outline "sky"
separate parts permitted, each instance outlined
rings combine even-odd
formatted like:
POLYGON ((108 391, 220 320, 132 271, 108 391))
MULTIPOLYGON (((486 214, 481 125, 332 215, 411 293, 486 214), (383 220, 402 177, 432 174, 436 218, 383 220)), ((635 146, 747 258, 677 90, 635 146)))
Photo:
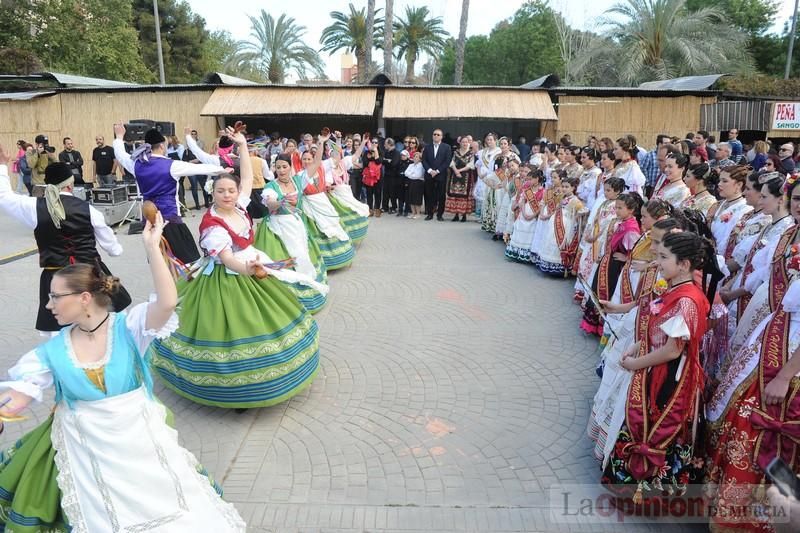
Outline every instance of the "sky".
MULTIPOLYGON (((212 30, 226 29, 237 39, 246 39, 250 30, 248 15, 257 15, 262 8, 277 18, 282 12, 294 18, 296 23, 307 28, 305 43, 314 48, 320 48, 319 39, 323 29, 332 22, 328 14, 332 11, 348 12, 349 0, 224 0, 190 0, 192 10, 205 18, 207 26, 212 30), (224 11, 219 10, 224 5, 224 11)), ((467 36, 489 34, 497 23, 512 16, 525 0, 471 0, 468 23, 467 36)), ((614 4, 617 0, 551 0, 551 6, 562 14, 573 28, 597 30, 594 20, 614 4)), ((442 17, 445 29, 454 37, 458 35, 462 0, 394 0, 394 15, 403 14, 407 5, 418 6, 427 5, 432 15, 442 17)), ((327 52, 321 52, 321 57, 326 63, 326 72, 329 78, 336 80, 340 79, 340 53, 329 56, 327 52)), ((790 17, 794 1, 783 0, 772 31, 778 32, 782 30, 784 22, 790 17)), ((357 9, 366 5, 366 0, 352 0, 357 9)), ((382 61, 382 51, 373 52, 373 58, 382 61)), ((376 7, 383 9, 384 1, 376 0, 376 7)))

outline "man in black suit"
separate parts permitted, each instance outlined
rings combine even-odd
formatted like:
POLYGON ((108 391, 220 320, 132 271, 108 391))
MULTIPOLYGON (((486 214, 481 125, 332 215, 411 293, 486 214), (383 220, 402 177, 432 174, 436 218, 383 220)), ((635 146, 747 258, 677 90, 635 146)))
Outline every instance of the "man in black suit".
POLYGON ((451 147, 442 141, 442 130, 437 128, 433 132, 432 142, 424 147, 422 158, 422 162, 425 173, 424 195, 426 211, 426 220, 432 220, 435 208, 437 215, 437 220, 442 221, 445 205, 445 193, 448 169, 452 158, 451 147))

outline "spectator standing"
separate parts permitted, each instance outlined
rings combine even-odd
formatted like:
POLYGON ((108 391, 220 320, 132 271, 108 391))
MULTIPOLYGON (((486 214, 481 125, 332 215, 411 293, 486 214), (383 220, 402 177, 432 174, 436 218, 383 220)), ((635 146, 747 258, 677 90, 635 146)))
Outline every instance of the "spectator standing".
POLYGON ((782 145, 779 150, 779 155, 782 164, 786 172, 790 174, 794 172, 796 167, 796 164, 793 158, 794 154, 794 147, 793 143, 789 142, 782 145))
POLYGON ((313 142, 313 136, 309 133, 305 133, 302 137, 302 143, 298 146, 298 150, 301 155, 306 151, 310 149, 313 142))
POLYGON ((705 155, 704 161, 709 161, 715 158, 715 150, 708 146, 709 134, 708 132, 703 130, 698 130, 693 136, 692 140, 699 152, 705 155))
POLYGON ((718 143, 715 158, 708 163, 711 168, 718 168, 720 169, 737 164, 731 159, 731 145, 726 142, 718 143))
POLYGON ((64 137, 63 142, 64 149, 58 156, 60 162, 65 163, 69 167, 74 179, 74 187, 77 189, 82 189, 85 184, 83 178, 83 166, 84 162, 81 153, 74 149, 74 141, 69 137, 64 137))
POLYGON ((399 204, 396 217, 411 214, 411 208, 408 199, 408 179, 405 172, 409 166, 413 163, 407 150, 402 150, 400 153, 400 163, 398 167, 398 174, 400 182, 398 200, 399 200, 399 204))
POLYGON ((270 135, 270 142, 267 146, 265 150, 265 157, 271 164, 275 158, 285 150, 281 141, 280 133, 276 131, 270 135))
POLYGON ((404 173, 408 181, 407 202, 410 204, 411 212, 408 218, 417 219, 421 212, 423 197, 425 174, 425 170, 422 163, 422 152, 416 152, 413 157, 413 162, 406 169, 404 173))
POLYGON ((658 164, 658 149, 665 143, 670 142, 670 137, 665 134, 658 134, 656 140, 656 145, 654 149, 643 156, 640 161, 640 166, 642 171, 645 176, 645 196, 650 197, 659 177, 661 170, 658 164))
POLYGON ((531 148, 528 144, 525 136, 520 135, 518 138, 518 141, 515 145, 519 152, 520 160, 523 162, 528 162, 530 158, 531 154, 531 148))
POLYGON ((98 135, 95 137, 96 145, 92 153, 92 159, 93 163, 92 172, 92 181, 98 186, 112 186, 115 180, 115 173, 116 163, 113 148, 104 144, 104 136, 98 135))
POLYGON ((393 138, 387 138, 384 142, 384 152, 382 157, 383 167, 383 189, 382 210, 388 212, 388 214, 395 214, 399 206, 399 194, 402 183, 402 175, 399 170, 401 158, 400 153, 396 150, 393 138))
POLYGON ((382 213, 381 208, 382 186, 382 160, 377 143, 373 143, 367 153, 364 167, 362 173, 362 183, 366 191, 366 202, 370 211, 369 216, 380 217, 382 213))
POLYGON ((48 166, 57 161, 54 148, 49 145, 48 137, 40 134, 35 137, 35 146, 25 152, 28 165, 31 169, 32 185, 45 185, 45 171, 48 166))
POLYGON ((739 164, 740 160, 744 153, 744 149, 742 143, 738 138, 738 129, 734 128, 731 128, 728 133, 728 138, 727 143, 729 144, 731 153, 730 158, 737 164, 739 164))
POLYGON ((27 187, 29 195, 30 193, 31 186, 30 183, 30 170, 27 165, 26 156, 26 148, 28 145, 25 140, 21 139, 17 141, 17 152, 12 167, 12 171, 17 174, 17 181, 15 189, 15 193, 22 194, 27 187))
POLYGON ((432 142, 423 149, 422 164, 426 171, 425 182, 425 206, 427 215, 425 220, 432 220, 435 209, 438 222, 443 220, 443 215, 445 207, 445 193, 448 170, 452 157, 452 151, 449 145, 442 142, 443 132, 438 128, 433 131, 432 142))
POLYGON ((751 162, 752 168, 756 171, 760 170, 765 163, 768 158, 767 153, 769 150, 769 145, 765 141, 759 140, 754 143, 753 151, 755 155, 751 162))
MULTIPOLYGON (((189 177, 191 194, 195 205, 193 209, 198 210, 200 209, 199 197, 198 194, 202 194, 204 202, 204 207, 208 210, 210 202, 210 196, 204 191, 204 186, 207 179, 206 175, 194 175, 189 177)), ((182 160, 192 163, 201 163, 197 157, 188 146, 184 150, 182 160)), ((205 145, 203 141, 198 138, 198 132, 192 128, 190 135, 193 140, 200 149, 204 149, 205 145)), ((180 195, 183 199, 183 194, 180 195)))

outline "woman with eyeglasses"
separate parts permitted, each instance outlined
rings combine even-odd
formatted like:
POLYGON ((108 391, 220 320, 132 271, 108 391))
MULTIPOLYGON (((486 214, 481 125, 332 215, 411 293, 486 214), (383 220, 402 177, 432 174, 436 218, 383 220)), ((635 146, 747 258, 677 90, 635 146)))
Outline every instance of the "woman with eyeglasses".
POLYGON ((55 386, 55 409, 43 423, 17 441, 0 464, 0 522, 6 531, 134 531, 156 523, 172 531, 207 531, 244 532, 247 527, 232 504, 222 501, 219 488, 208 476, 191 453, 179 445, 177 432, 167 425, 167 409, 154 398, 148 351, 153 340, 166 337, 178 328, 176 287, 159 248, 164 222, 159 213, 153 225, 148 220, 143 231, 144 245, 156 298, 119 313, 111 311, 111 301, 120 289, 119 280, 88 264, 73 264, 57 272, 51 281, 48 307, 63 327, 57 336, 24 355, 9 371, 9 379, 1 384, 0 417, 6 421, 13 419, 34 400, 42 401, 44 391, 55 386))

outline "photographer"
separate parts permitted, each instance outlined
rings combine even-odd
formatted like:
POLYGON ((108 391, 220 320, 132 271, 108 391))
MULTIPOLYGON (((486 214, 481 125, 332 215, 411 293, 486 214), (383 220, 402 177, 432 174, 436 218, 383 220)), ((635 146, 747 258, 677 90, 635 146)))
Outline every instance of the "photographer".
POLYGON ((81 153, 74 149, 74 143, 70 137, 64 137, 63 142, 64 149, 58 156, 59 161, 68 165, 73 176, 74 180, 74 186, 77 188, 81 188, 85 186, 83 178, 83 166, 84 162, 81 153))
POLYGON ((32 181, 32 185, 45 185, 45 169, 52 163, 57 162, 57 158, 55 154, 55 148, 49 145, 49 141, 47 136, 40 134, 35 137, 35 142, 34 147, 26 151, 26 160, 31 171, 32 181))

